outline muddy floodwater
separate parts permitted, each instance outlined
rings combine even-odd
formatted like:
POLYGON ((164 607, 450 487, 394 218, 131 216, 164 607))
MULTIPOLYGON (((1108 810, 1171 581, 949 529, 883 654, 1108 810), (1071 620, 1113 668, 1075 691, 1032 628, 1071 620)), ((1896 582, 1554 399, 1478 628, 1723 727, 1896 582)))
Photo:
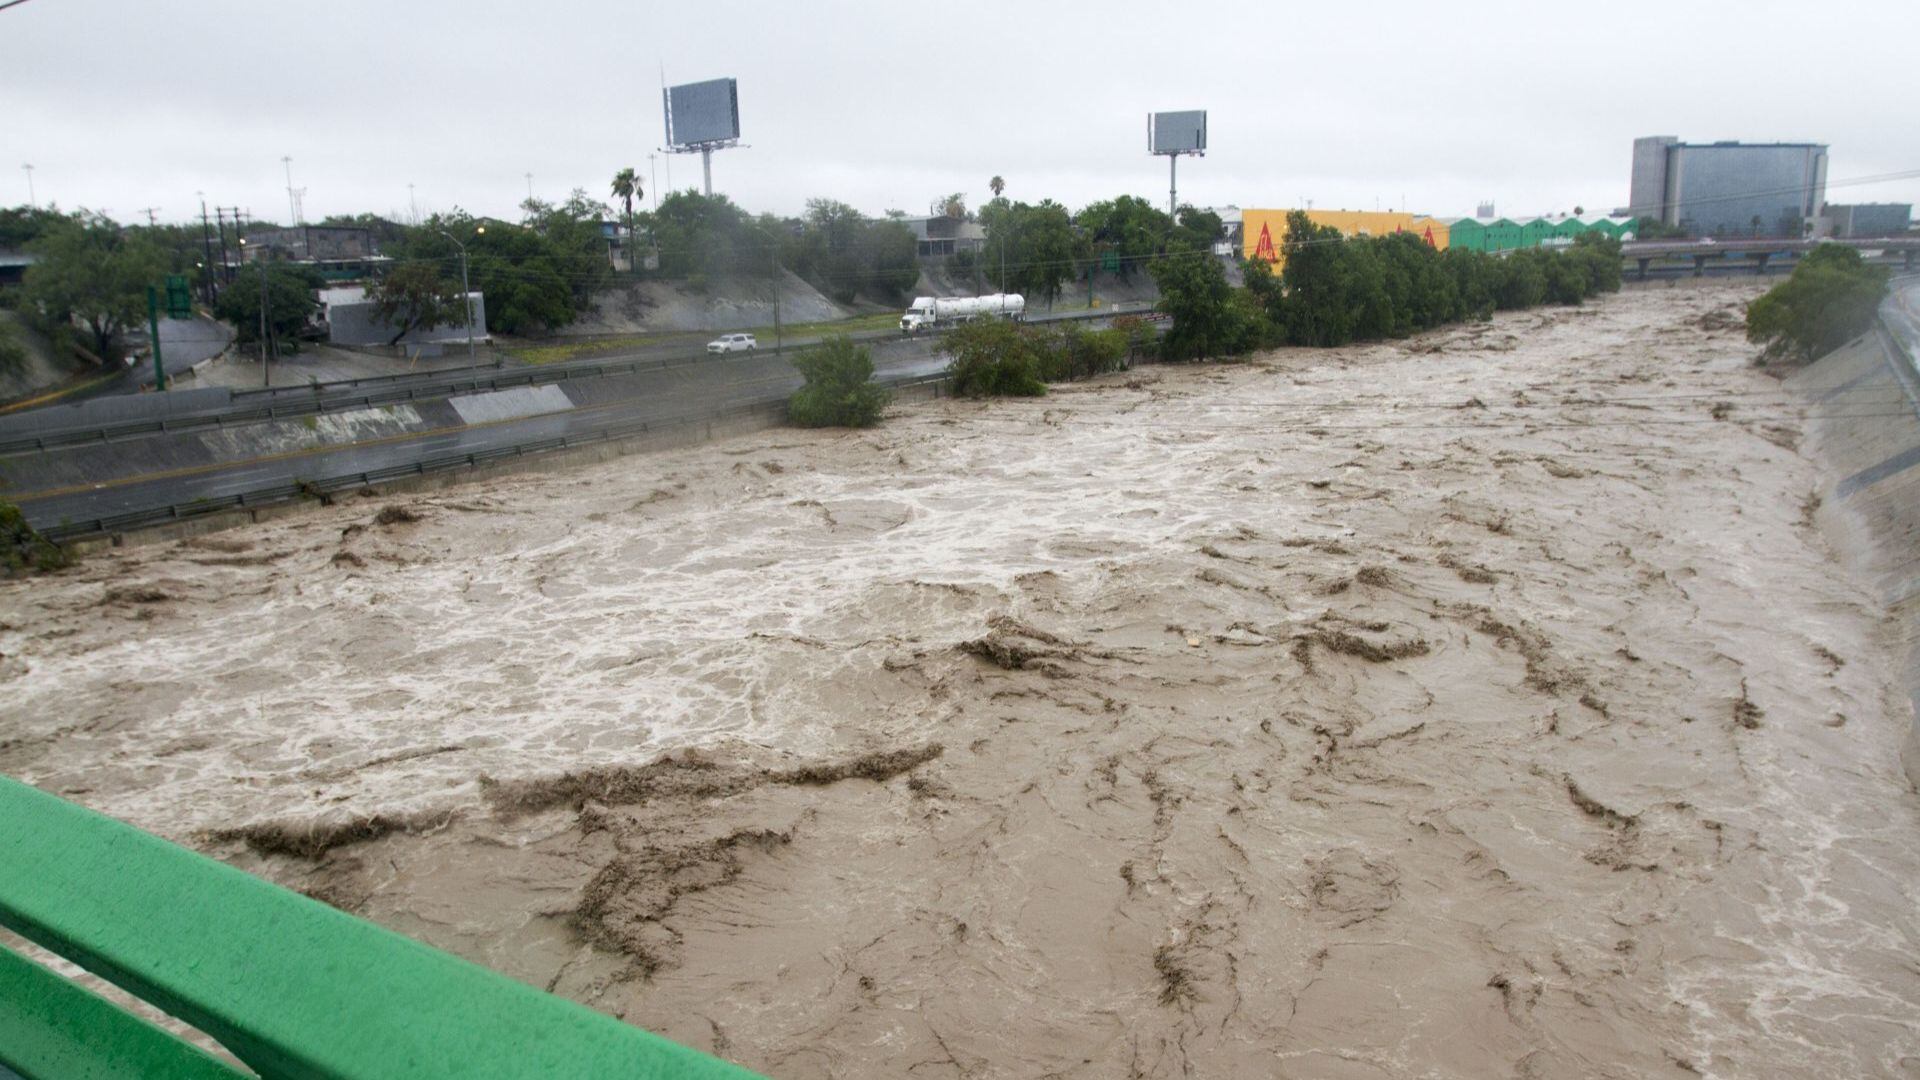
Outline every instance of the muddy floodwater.
POLYGON ((1756 284, 1647 288, 1389 344, 1267 353, 1246 364, 1147 368, 1023 401, 904 404, 871 433, 774 431, 676 452, 414 494, 362 498, 246 529, 103 554, 55 577, 0 585, 0 770, 520 978, 776 1077, 1871 1077, 1920 1075, 1919 810, 1896 756, 1909 716, 1882 612, 1812 523, 1823 470, 1796 450, 1805 416, 1884 413, 1894 403, 1849 393, 1806 407, 1753 365, 1737 321, 1756 284))

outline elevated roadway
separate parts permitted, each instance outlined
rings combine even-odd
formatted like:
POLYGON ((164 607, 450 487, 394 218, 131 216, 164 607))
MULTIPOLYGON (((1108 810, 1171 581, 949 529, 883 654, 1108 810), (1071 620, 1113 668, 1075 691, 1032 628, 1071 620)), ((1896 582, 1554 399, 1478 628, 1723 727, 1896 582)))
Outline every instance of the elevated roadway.
POLYGON ((1759 274, 1766 274, 1769 263, 1776 257, 1794 258, 1810 252, 1825 243, 1846 246, 1897 264, 1906 272, 1912 272, 1920 258, 1920 239, 1899 238, 1806 240, 1755 238, 1726 240, 1704 239, 1630 241, 1622 243, 1622 259, 1637 266, 1638 277, 1645 279, 1652 264, 1662 261, 1691 262, 1694 276, 1703 276, 1714 262, 1723 265, 1743 263, 1759 274))

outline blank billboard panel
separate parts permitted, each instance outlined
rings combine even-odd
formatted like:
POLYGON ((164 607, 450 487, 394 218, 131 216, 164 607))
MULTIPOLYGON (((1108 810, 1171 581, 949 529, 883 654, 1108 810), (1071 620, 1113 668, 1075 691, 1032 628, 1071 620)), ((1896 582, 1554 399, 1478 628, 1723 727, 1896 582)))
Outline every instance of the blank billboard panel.
POLYGON ((1149 118, 1149 144, 1150 154, 1198 152, 1207 150, 1207 113, 1203 110, 1153 113, 1149 118))
POLYGON ((670 87, 663 92, 668 146, 685 146, 739 139, 740 131, 736 80, 732 77, 670 87))

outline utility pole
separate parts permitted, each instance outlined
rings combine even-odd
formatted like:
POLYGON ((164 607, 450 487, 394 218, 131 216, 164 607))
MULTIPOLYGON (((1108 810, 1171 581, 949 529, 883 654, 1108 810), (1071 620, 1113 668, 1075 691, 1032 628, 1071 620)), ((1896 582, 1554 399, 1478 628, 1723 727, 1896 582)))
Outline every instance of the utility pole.
MULTIPOLYGON (((263 386, 271 387, 269 344, 267 264, 264 252, 254 260, 260 283, 260 344, 263 372, 263 386)), ((240 240, 243 250, 247 240, 243 236, 240 240)))
POLYGON ((143 208, 140 212, 146 213, 149 219, 149 228, 157 227, 156 214, 158 207, 143 208))
POLYGON ((23 163, 22 167, 26 174, 29 190, 29 206, 32 208, 37 208, 37 199, 34 192, 33 177, 33 173, 35 166, 29 163, 23 163))
POLYGON ((221 252, 220 275, 223 284, 231 284, 233 276, 226 236, 226 209, 215 206, 216 224, 221 252))
POLYGON ((203 248, 206 260, 202 263, 203 273, 203 286, 206 292, 207 301, 210 305, 217 299, 213 281, 213 267, 211 234, 207 214, 204 192, 196 192, 201 204, 203 231, 203 248))
POLYGON ((410 216, 409 223, 417 226, 419 222, 419 217, 414 183, 409 182, 408 186, 409 194, 409 204, 410 216))
POLYGON ((528 202, 530 203, 534 201, 533 175, 530 171, 525 174, 528 187, 528 202))
POLYGON ((657 155, 649 152, 648 157, 650 169, 650 179, 652 186, 652 197, 653 209, 657 212, 659 203, 658 174, 657 165, 655 164, 657 155))

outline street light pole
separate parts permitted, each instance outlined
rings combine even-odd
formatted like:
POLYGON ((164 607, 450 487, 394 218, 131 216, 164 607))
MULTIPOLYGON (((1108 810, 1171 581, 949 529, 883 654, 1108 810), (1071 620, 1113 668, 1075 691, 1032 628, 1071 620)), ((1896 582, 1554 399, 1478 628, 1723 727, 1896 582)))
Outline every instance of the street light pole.
POLYGON ((37 199, 34 192, 33 177, 33 173, 35 166, 29 163, 23 163, 22 167, 26 174, 27 180, 29 187, 29 206, 33 208, 37 208, 37 199))
MULTIPOLYGON (((460 256, 462 275, 463 301, 465 313, 468 353, 470 359, 475 356, 475 348, 473 327, 474 313, 468 275, 467 247, 445 229, 439 231, 456 245, 460 256)), ((484 234, 484 226, 478 226, 475 234, 484 234)))

